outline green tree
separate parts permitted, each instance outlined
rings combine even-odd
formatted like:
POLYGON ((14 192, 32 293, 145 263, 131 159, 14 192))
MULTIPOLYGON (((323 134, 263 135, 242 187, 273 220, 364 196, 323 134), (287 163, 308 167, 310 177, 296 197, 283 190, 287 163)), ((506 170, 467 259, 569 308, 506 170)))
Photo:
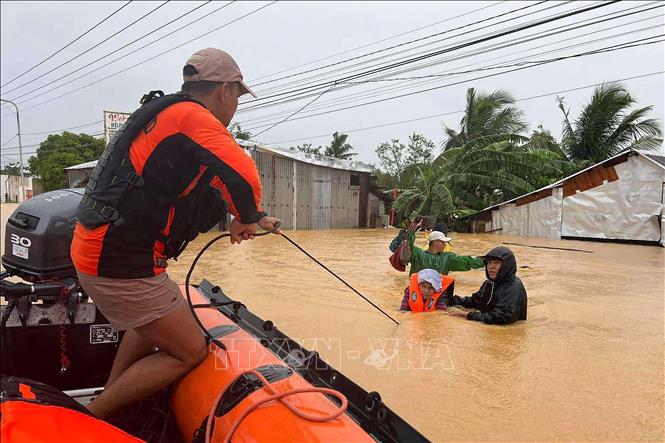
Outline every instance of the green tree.
POLYGON ((353 148, 350 144, 346 143, 348 136, 347 134, 341 134, 338 132, 333 133, 333 139, 329 145, 325 147, 324 155, 345 160, 350 160, 354 156, 358 154, 353 152, 353 148))
POLYGON ((104 141, 85 134, 76 134, 68 132, 49 135, 47 139, 42 142, 37 150, 36 155, 30 158, 29 165, 31 172, 35 175, 40 177, 45 191, 64 188, 68 186, 66 174, 64 170, 67 167, 98 159, 105 147, 104 141))
POLYGON ((548 151, 515 151, 509 141, 501 141, 481 148, 471 149, 464 147, 449 149, 440 154, 430 166, 416 166, 418 172, 411 187, 403 190, 393 204, 393 208, 401 215, 408 218, 418 215, 431 215, 447 221, 452 221, 463 211, 470 209, 478 210, 490 205, 534 190, 534 186, 523 177, 533 177, 543 173, 556 175, 561 173, 556 155, 548 151))
MULTIPOLYGON (((9 163, 3 167, 0 171, 1 175, 5 175, 20 176, 20 165, 17 161, 16 163, 9 163)), ((28 166, 24 166, 24 175, 26 176, 30 175, 30 170, 28 166)))
POLYGON ((662 132, 660 124, 657 120, 647 117, 653 111, 653 106, 631 109, 637 102, 620 83, 607 83, 596 88, 589 103, 585 105, 577 118, 571 123, 569 115, 571 110, 565 108, 563 98, 558 98, 559 107, 564 114, 562 141, 562 148, 569 158, 583 166, 591 165, 611 157, 628 148, 651 150, 659 148, 662 144, 662 132))
POLYGON ((521 134, 527 126, 523 118, 523 112, 514 106, 515 100, 507 91, 499 90, 489 93, 477 93, 473 87, 467 90, 465 113, 459 124, 459 132, 444 125, 445 137, 443 146, 445 150, 464 146, 468 149, 473 149, 504 140, 509 140, 515 143, 526 141, 521 134))
POLYGON ((549 151, 558 155, 561 160, 567 159, 567 158, 556 138, 552 135, 550 131, 546 129, 540 124, 536 129, 534 129, 526 142, 518 146, 518 150, 527 151, 549 151))
POLYGON ((251 140, 252 136, 251 132, 242 130, 241 126, 237 123, 233 122, 235 123, 230 124, 228 129, 229 131, 236 140, 251 140))
POLYGON ((304 143, 303 145, 299 145, 295 147, 292 147, 289 149, 310 154, 322 155, 322 146, 316 147, 318 148, 313 148, 312 144, 310 143, 304 143))
POLYGON ((426 164, 430 163, 433 159, 434 155, 434 151, 436 147, 435 143, 420 134, 414 132, 410 135, 408 140, 406 161, 407 165, 426 164))
POLYGON ((433 159, 436 145, 421 134, 413 132, 409 137, 408 143, 406 146, 397 139, 393 139, 389 142, 380 143, 375 151, 383 168, 387 175, 382 182, 382 186, 399 186, 401 187, 408 186, 417 173, 416 165, 428 165, 433 159))
POLYGON ((402 174, 407 166, 406 157, 406 146, 397 139, 393 139, 389 142, 384 142, 379 144, 375 150, 381 165, 386 174, 381 181, 382 186, 391 188, 395 186, 400 186, 402 174))

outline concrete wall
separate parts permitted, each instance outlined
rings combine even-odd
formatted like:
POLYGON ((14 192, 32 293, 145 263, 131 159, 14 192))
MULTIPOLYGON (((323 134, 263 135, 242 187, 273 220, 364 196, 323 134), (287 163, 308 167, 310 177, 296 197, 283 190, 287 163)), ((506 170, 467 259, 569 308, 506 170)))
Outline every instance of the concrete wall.
MULTIPOLYGON (((21 198, 20 197, 21 192, 20 189, 20 176, 0 175, 0 202, 20 202, 21 198)), ((33 188, 33 177, 23 177, 23 184, 26 199, 30 198, 34 195, 36 195, 33 188)))

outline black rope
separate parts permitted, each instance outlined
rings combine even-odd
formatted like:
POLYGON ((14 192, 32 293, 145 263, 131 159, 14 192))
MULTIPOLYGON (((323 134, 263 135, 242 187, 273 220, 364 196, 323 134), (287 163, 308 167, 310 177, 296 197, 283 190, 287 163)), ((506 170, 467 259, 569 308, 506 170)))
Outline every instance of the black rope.
MULTIPOLYGON (((230 305, 236 303, 235 301, 223 302, 213 301, 207 304, 193 304, 191 299, 190 286, 191 277, 198 262, 207 249, 222 238, 229 237, 231 233, 224 233, 210 240, 198 253, 194 259, 186 276, 185 283, 185 292, 189 308, 196 322, 209 341, 215 344, 222 349, 226 349, 225 345, 210 334, 200 320, 195 311, 196 308, 204 308, 230 305)), ((397 321, 366 297, 305 250, 283 233, 281 235, 290 243, 323 268, 382 313, 397 325, 400 325, 397 321)), ((275 232, 280 228, 278 223, 272 230, 260 233, 254 234, 255 237, 268 235, 275 232)))
POLYGON ((0 328, 4 328, 11 314, 17 303, 17 299, 11 299, 5 309, 0 320, 0 328))
POLYGON ((284 238, 308 257, 327 271, 344 284, 350 289, 365 300, 391 320, 397 325, 400 325, 397 321, 384 311, 370 300, 354 288, 344 280, 310 254, 283 233, 282 232, 282 237, 284 238))
MULTIPOLYGON (((197 263, 205 251, 222 238, 229 237, 231 233, 224 233, 212 239, 200 250, 194 259, 187 274, 185 281, 185 290, 186 296, 190 310, 196 322, 204 333, 208 340, 216 345, 220 348, 226 350, 225 345, 214 337, 210 333, 201 322, 195 311, 195 307, 213 307, 216 305, 222 306, 226 304, 231 304, 235 302, 223 303, 214 301, 209 304, 199 305, 195 305, 192 303, 190 291, 190 284, 191 276, 197 263)), ((279 229, 279 223, 270 231, 254 234, 255 237, 267 235, 272 233, 279 229)))

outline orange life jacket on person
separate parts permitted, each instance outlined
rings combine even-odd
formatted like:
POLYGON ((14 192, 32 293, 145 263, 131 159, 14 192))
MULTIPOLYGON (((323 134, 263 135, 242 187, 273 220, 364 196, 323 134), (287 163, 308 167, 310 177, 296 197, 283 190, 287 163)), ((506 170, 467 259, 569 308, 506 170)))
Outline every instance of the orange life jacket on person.
POLYGON ((82 406, 70 397, 53 387, 37 382, 17 377, 2 377, 2 396, 0 403, 1 424, 0 429, 0 440, 4 443, 40 443, 62 441, 73 443, 113 442, 126 443, 139 443, 144 442, 111 425, 94 417, 82 406))
POLYGON ((418 273, 413 273, 410 278, 409 289, 409 299, 408 301, 411 311, 416 312, 428 312, 435 311, 437 302, 439 298, 454 281, 454 277, 452 277, 441 274, 442 282, 442 290, 436 293, 425 303, 418 281, 418 273))

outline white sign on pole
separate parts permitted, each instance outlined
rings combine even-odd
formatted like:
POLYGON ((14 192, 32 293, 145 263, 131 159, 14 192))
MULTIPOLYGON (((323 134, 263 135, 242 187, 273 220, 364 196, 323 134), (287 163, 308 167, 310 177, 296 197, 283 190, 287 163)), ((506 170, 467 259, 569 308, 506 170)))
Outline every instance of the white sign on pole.
POLYGON ((107 145, 111 139, 115 134, 122 126, 126 121, 130 115, 130 113, 115 112, 109 111, 104 111, 104 140, 107 145))

